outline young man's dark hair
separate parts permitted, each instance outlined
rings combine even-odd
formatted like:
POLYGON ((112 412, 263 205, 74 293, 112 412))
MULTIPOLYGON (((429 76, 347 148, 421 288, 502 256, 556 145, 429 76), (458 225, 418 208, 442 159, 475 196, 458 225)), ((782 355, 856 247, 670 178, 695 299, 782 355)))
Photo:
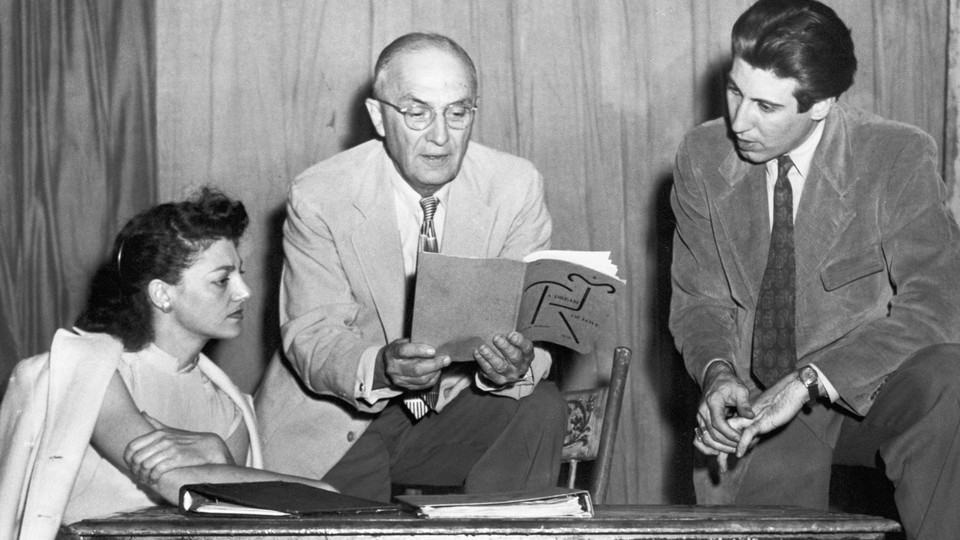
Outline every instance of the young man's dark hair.
POLYGON ((773 71, 779 78, 793 78, 799 82, 795 95, 801 113, 806 111, 817 101, 832 97, 838 97, 852 85, 857 66, 850 30, 832 9, 818 2, 807 0, 760 0, 741 15, 732 29, 732 56, 741 58, 755 68, 773 71))

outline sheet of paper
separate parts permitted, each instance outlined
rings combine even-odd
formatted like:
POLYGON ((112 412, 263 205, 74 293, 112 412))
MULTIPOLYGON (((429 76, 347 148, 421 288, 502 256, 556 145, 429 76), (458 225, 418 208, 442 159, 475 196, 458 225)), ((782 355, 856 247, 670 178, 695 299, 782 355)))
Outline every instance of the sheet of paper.
POLYGON ((494 335, 508 333, 514 330, 521 297, 521 289, 525 267, 521 261, 498 258, 466 258, 421 252, 419 256, 411 334, 411 341, 430 344, 436 347, 439 354, 448 354, 456 362, 473 362, 473 350, 483 343, 490 343, 494 335))
POLYGON ((532 254, 530 263, 500 258, 470 258, 431 253, 420 253, 415 289, 411 341, 435 346, 439 354, 447 354, 456 362, 474 361, 473 352, 482 343, 490 344, 493 336, 518 330, 531 340, 555 343, 582 353, 591 352, 603 333, 608 331, 607 322, 615 309, 615 301, 625 284, 616 275, 616 267, 609 262, 609 252, 581 252, 547 251, 532 254), (570 260, 583 262, 590 265, 579 264, 570 260))

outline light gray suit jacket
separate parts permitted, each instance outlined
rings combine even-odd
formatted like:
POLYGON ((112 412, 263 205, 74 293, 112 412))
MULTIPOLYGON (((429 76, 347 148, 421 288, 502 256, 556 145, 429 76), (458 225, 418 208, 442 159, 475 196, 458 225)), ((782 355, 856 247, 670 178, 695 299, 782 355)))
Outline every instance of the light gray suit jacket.
MULTIPOLYGON (((885 378, 914 352, 927 345, 960 340, 960 230, 945 205, 947 190, 937 171, 937 154, 934 139, 916 128, 838 106, 829 113, 804 186, 795 221, 797 276, 796 317, 798 366, 815 362, 840 394, 841 404, 860 416, 867 414, 885 378)), ((751 346, 755 309, 771 237, 764 168, 739 159, 722 120, 714 120, 689 132, 677 153, 672 201, 677 226, 674 243, 673 282, 670 327, 690 373, 699 381, 711 358, 731 360, 739 376, 755 389, 750 376, 751 346)), ((831 433, 822 434, 828 441, 837 434, 835 421, 831 433)))
MULTIPOLYGON (((381 142, 373 140, 341 153, 304 171, 291 185, 284 229, 285 260, 280 300, 283 350, 288 363, 277 357, 272 360, 256 397, 264 446, 265 468, 320 479, 345 453, 396 391, 372 389, 372 366, 360 363, 364 351, 403 337, 405 276, 390 175, 397 173, 381 142)), ((542 178, 529 161, 470 142, 460 173, 451 183, 441 253, 459 256, 521 258, 530 252, 550 247, 551 220, 545 205, 542 178)), ((550 356, 539 350, 531 370, 534 384, 549 372, 550 356)), ((532 385, 521 385, 501 391, 518 399, 532 391, 532 385)), ((441 394, 449 402, 462 387, 441 394)))

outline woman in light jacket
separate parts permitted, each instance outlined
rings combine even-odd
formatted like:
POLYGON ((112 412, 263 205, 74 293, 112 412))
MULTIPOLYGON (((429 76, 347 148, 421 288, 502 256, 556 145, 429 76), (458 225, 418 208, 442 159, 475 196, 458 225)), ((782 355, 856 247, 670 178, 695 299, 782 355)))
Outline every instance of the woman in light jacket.
POLYGON ((158 205, 130 220, 117 237, 110 260, 96 275, 87 307, 73 331, 59 330, 48 353, 18 363, 0 409, 0 538, 53 538, 60 524, 167 502, 176 505, 180 486, 187 483, 274 480, 283 479, 327 487, 324 483, 257 470, 261 465, 259 437, 251 402, 201 350, 209 340, 238 337, 250 290, 242 278, 242 262, 236 247, 249 221, 242 203, 206 188, 193 200, 158 205))

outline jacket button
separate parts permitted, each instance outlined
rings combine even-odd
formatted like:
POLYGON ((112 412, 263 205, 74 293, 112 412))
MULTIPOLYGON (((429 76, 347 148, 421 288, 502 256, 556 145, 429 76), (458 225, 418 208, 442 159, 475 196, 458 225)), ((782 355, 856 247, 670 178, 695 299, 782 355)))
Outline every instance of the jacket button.
POLYGON ((360 382, 359 385, 359 389, 360 393, 366 392, 365 391, 365 386, 363 382, 360 382))
POLYGON ((356 436, 354 432, 352 431, 351 431, 347 433, 347 438, 348 442, 352 442, 355 440, 356 436))

